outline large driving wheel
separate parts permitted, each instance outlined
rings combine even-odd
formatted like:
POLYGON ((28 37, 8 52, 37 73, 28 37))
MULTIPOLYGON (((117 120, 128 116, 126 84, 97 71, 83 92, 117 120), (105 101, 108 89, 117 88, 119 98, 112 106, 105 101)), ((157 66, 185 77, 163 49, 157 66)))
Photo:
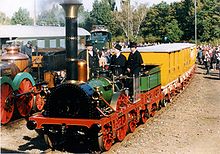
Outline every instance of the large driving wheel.
POLYGON ((17 98, 16 104, 19 112, 21 116, 25 117, 26 116, 30 113, 33 105, 34 96, 33 93, 31 93, 33 89, 33 86, 31 82, 28 78, 26 78, 22 80, 20 84, 17 92, 19 93, 17 94, 22 94, 26 93, 25 95, 21 95, 21 96, 17 98))
POLYGON ((1 85, 1 124, 5 124, 9 122, 13 115, 14 109, 14 104, 12 98, 13 89, 12 88, 9 84, 5 83, 4 83, 2 84, 1 85))
POLYGON ((122 140, 126 137, 127 129, 128 129, 127 125, 124 125, 124 126, 117 130, 116 132, 117 140, 120 141, 124 141, 122 140))
POLYGON ((140 120, 140 121, 142 124, 146 123, 146 122, 149 118, 150 117, 147 109, 146 110, 142 110, 140 113, 140 117, 141 115, 140 120))
POLYGON ((111 133, 104 135, 99 135, 98 137, 98 141, 99 149, 102 151, 108 151, 111 147, 113 143, 113 139, 111 133))
POLYGON ((136 127, 136 122, 133 120, 129 122, 128 125, 128 130, 131 134, 132 133, 135 131, 136 127))
POLYGON ((156 113, 157 109, 157 105, 155 104, 153 104, 151 108, 150 116, 153 117, 156 113))

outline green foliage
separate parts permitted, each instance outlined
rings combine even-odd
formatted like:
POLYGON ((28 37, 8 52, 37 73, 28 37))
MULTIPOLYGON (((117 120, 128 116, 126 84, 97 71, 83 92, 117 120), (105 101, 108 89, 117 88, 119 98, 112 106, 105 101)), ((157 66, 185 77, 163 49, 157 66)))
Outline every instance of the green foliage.
POLYGON ((180 41, 183 34, 183 32, 179 27, 178 23, 176 19, 174 19, 169 23, 167 23, 166 30, 166 34, 165 34, 166 36, 169 40, 169 42, 178 42, 180 41))
POLYGON ((185 0, 180 2, 173 5, 173 6, 176 12, 175 15, 175 17, 179 24, 180 29, 184 32, 183 35, 182 39, 185 40, 189 40, 193 38, 194 40, 195 28, 194 11, 194 0, 185 0))
POLYGON ((154 36, 151 34, 147 35, 146 34, 144 41, 145 39, 145 42, 153 43, 156 42, 161 42, 161 38, 156 36, 154 36))
POLYGON ((94 18, 95 25, 106 25, 106 26, 110 24, 111 24, 112 15, 111 14, 111 7, 108 2, 107 0, 101 0, 100 2, 97 0, 95 0, 94 4, 93 5, 93 9, 90 14, 91 18, 94 18))
POLYGON ((116 5, 116 4, 115 0, 108 0, 108 2, 111 8, 111 11, 117 10, 116 5))
POLYGON ((14 25, 18 24, 23 25, 32 25, 33 23, 33 19, 31 18, 30 17, 29 13, 27 9, 23 9, 20 7, 18 11, 14 13, 14 14, 11 19, 11 24, 14 25))
POLYGON ((120 28, 119 25, 116 24, 115 19, 113 15, 113 11, 116 10, 116 6, 115 0, 100 0, 102 1, 95 0, 95 1, 93 4, 93 8, 91 12, 82 11, 81 13, 84 17, 85 21, 80 24, 80 26, 90 31, 92 30, 92 26, 95 25, 104 25, 110 30, 113 35, 118 35, 123 34, 120 32, 120 28))
POLYGON ((88 23, 88 19, 90 15, 91 14, 87 11, 85 11, 83 6, 80 6, 79 8, 78 17, 78 21, 79 27, 85 27, 83 28, 89 29, 89 27, 86 27, 87 21, 88 23))
MULTIPOLYGON (((191 41, 195 39, 195 11, 194 0, 184 0, 182 1, 173 3, 169 5, 163 2, 150 8, 147 14, 144 22, 141 27, 141 34, 144 38, 149 37, 155 40, 151 37, 159 37, 162 41, 166 36, 171 42, 187 41, 191 41)), ((219 25, 220 17, 220 2, 217 0, 197 0, 197 33, 198 41, 205 41, 209 42, 220 38, 220 23, 219 25)))
POLYGON ((207 42, 215 40, 220 38, 220 23, 219 25, 220 17, 220 2, 219 2, 216 0, 211 0, 213 1, 207 0, 203 0, 202 4, 198 13, 197 20, 198 18, 198 39, 202 41, 207 41, 207 42))
POLYGON ((113 42, 125 42, 127 40, 125 36, 121 35, 120 36, 114 37, 112 39, 113 42))
POLYGON ((5 15, 5 13, 1 12, 0 13, 0 25, 9 25, 10 23, 10 18, 5 15))
POLYGON ((172 7, 170 7, 167 3, 163 2, 159 4, 154 6, 148 11, 144 22, 141 27, 143 37, 151 37, 151 40, 156 40, 154 41, 163 40, 165 36, 166 37, 169 38, 170 41, 179 41, 181 37, 182 33, 182 32, 179 28, 179 26, 177 20, 175 19, 172 7))
POLYGON ((64 16, 65 18, 64 11, 65 10, 61 9, 58 5, 53 5, 52 9, 43 11, 40 15, 38 15, 37 25, 46 26, 63 26, 65 25, 65 21, 64 16))

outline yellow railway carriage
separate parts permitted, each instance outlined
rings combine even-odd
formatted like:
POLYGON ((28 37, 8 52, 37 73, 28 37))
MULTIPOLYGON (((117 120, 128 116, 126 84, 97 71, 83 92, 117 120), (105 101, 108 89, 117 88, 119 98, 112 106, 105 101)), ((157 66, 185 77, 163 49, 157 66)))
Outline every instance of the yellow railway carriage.
MULTIPOLYGON (((162 86, 166 86, 173 82, 173 81, 177 80, 193 67, 196 59, 196 48, 195 44, 185 43, 174 43, 170 44, 163 44, 154 46, 144 47, 139 47, 137 48, 138 50, 141 54, 145 65, 159 65, 161 69, 161 82, 162 86)), ((121 52, 128 58, 129 52, 130 54, 130 49, 126 48, 121 52)))

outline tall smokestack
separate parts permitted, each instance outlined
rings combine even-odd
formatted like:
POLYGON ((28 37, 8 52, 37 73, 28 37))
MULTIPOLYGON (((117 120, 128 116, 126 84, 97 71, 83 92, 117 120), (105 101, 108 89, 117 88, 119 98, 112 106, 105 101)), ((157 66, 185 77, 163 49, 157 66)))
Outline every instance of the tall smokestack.
POLYGON ((77 57, 78 45, 77 23, 78 10, 80 6, 82 3, 76 0, 64 0, 64 2, 60 4, 63 8, 65 12, 66 16, 66 59, 67 69, 66 67, 67 75, 67 80, 71 82, 77 81, 78 79, 77 57))

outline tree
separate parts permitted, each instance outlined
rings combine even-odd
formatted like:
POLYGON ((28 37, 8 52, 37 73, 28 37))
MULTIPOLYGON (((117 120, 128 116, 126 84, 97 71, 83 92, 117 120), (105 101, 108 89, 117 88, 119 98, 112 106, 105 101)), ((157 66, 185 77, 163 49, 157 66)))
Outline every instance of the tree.
POLYGON ((179 28, 179 24, 177 20, 175 19, 174 14, 175 11, 173 9, 170 5, 164 2, 161 2, 161 3, 150 8, 148 12, 147 13, 145 20, 141 26, 141 32, 143 37, 150 37, 154 40, 158 38, 159 38, 160 41, 164 40, 165 37, 173 41, 179 41, 183 33, 179 28))
POLYGON ((1 12, 0 13, 0 25, 6 25, 10 24, 10 18, 5 15, 5 13, 1 12))
POLYGON ((90 13, 90 16, 94 19, 95 23, 94 24, 100 25, 104 25, 109 26, 107 25, 111 24, 112 15, 111 11, 111 7, 108 2, 108 0, 101 0, 100 2, 97 0, 95 0, 94 4, 93 5, 93 9, 90 13))
POLYGON ((115 0, 108 0, 108 2, 111 8, 111 11, 113 11, 117 10, 116 4, 115 0))
POLYGON ((131 25, 132 30, 132 34, 135 38, 139 35, 140 27, 146 15, 147 11, 147 7, 145 5, 141 5, 137 6, 136 4, 137 8, 134 8, 134 10, 132 14, 132 27, 131 25))
POLYGON ((14 13, 14 14, 11 19, 11 24, 16 25, 16 24, 27 25, 33 25, 33 19, 31 18, 29 13, 27 9, 23 9, 20 7, 18 11, 14 13))
POLYGON ((166 32, 165 34, 169 41, 170 42, 177 42, 181 40, 183 33, 182 29, 181 31, 178 24, 178 23, 176 19, 174 19, 169 23, 167 24, 166 28, 166 32))
POLYGON ((198 32, 198 39, 201 41, 212 41, 220 38, 220 27, 219 23, 220 19, 220 2, 219 2, 216 0, 211 0, 213 1, 207 0, 203 0, 199 3, 200 5, 197 16, 198 26, 197 24, 198 32))
POLYGON ((136 5, 136 7, 132 6, 130 6, 130 0, 126 0, 128 1, 122 1, 122 6, 120 11, 118 11, 114 12, 114 16, 118 25, 120 25, 120 27, 124 32, 127 38, 131 38, 131 37, 135 38, 138 36, 140 29, 141 24, 143 21, 146 15, 147 9, 146 5, 142 4, 140 5, 136 5))
POLYGON ((195 13, 194 6, 194 0, 185 0, 175 4, 176 15, 175 18, 177 19, 178 23, 182 23, 179 25, 181 30, 185 32, 184 33, 182 39, 185 40, 190 40, 194 39, 195 30, 194 26, 195 28, 194 11, 195 13))
POLYGON ((93 4, 93 8, 86 20, 85 23, 85 28, 89 31, 91 31, 93 25, 104 25, 109 29, 111 33, 115 34, 115 31, 117 31, 117 25, 115 23, 113 15, 112 10, 114 7, 114 1, 108 0, 100 0, 102 1, 95 0, 93 4))
POLYGON ((65 15, 64 10, 60 8, 57 4, 54 4, 52 8, 53 9, 43 11, 40 15, 38 15, 37 25, 48 26, 64 26, 65 24, 65 18, 64 20, 65 15))
POLYGON ((88 21, 90 14, 88 11, 85 11, 83 6, 80 6, 78 16, 78 20, 79 26, 85 28, 85 29, 89 29, 90 25, 89 27, 86 27, 88 23, 89 26, 88 21))

